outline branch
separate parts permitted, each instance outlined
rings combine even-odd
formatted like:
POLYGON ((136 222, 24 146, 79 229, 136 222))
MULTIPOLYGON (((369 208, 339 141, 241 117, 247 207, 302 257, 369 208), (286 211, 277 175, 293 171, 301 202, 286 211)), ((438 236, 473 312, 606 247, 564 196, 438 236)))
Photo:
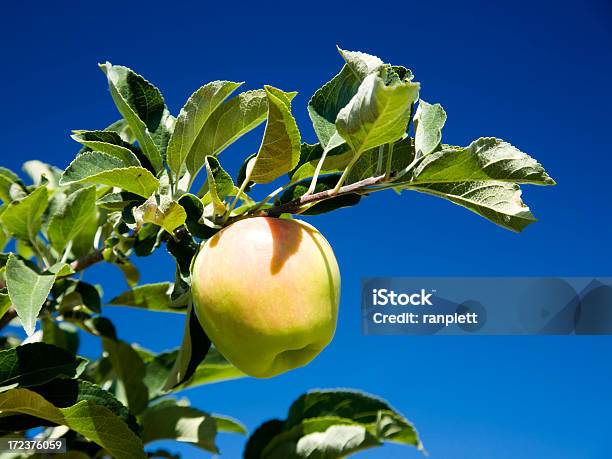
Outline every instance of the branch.
POLYGON ((98 249, 78 259, 77 259, 70 263, 70 267, 76 272, 81 271, 103 260, 103 250, 98 249))
POLYGON ((333 190, 327 190, 312 194, 306 194, 290 202, 269 208, 264 212, 268 216, 278 216, 284 213, 292 213, 298 210, 305 205, 315 203, 347 194, 367 192, 366 187, 375 185, 387 180, 384 175, 374 177, 370 177, 354 183, 340 187, 337 191, 333 190))

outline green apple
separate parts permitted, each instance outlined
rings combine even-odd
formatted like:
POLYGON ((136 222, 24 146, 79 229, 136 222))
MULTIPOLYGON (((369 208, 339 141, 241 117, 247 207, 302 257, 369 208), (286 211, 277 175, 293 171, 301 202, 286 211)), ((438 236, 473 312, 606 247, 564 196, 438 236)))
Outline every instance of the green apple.
POLYGON ((332 248, 318 230, 302 221, 262 217, 240 220, 224 229, 205 242, 192 267, 192 290, 196 314, 205 331, 220 352, 239 369, 249 375, 262 378, 271 377, 308 363, 332 340, 336 327, 340 287, 340 273, 332 248))

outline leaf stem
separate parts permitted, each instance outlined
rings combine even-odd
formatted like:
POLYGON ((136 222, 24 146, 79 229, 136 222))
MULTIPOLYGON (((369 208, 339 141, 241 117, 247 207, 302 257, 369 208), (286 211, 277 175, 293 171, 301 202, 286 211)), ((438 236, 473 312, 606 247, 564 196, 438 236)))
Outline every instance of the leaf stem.
POLYGON ((36 236, 32 236, 34 237, 30 237, 30 243, 35 252, 42 262, 44 266, 45 269, 51 266, 50 261, 49 254, 44 251, 38 243, 38 240, 36 236))
POLYGON ((309 187, 305 194, 309 195, 310 194, 314 193, 314 192, 316 188, 317 181, 328 152, 328 148, 325 148, 320 159, 319 160, 316 167, 309 187))
POLYGON ((251 175, 258 157, 256 155, 253 159, 253 163, 249 168, 249 164, 247 164, 246 172, 244 180, 241 185, 234 199, 229 207, 226 212, 223 218, 223 224, 225 224, 229 218, 230 215, 243 193, 250 180, 251 175))
POLYGON ((360 155, 355 155, 355 156, 349 163, 342 174, 333 190, 331 190, 332 194, 337 194, 340 190, 341 189, 343 184, 346 180, 352 168, 357 161, 360 157, 360 155))
POLYGON ((388 180, 390 176, 391 172, 392 160, 393 155, 394 145, 392 142, 389 146, 388 154, 387 159, 385 176, 385 180, 388 180))
MULTIPOLYGON (((380 175, 382 172, 382 168, 384 153, 384 144, 379 146, 378 159, 376 170, 376 175, 380 175)), ((392 148, 392 144, 391 143, 390 148, 392 148)))

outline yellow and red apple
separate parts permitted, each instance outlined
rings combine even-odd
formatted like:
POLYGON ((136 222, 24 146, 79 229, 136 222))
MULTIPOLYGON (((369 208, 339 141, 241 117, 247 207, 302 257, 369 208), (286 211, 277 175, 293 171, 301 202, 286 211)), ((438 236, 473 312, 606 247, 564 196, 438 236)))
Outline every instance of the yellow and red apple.
POLYGON ((303 221, 263 217, 256 217, 239 221, 225 228, 204 243, 193 264, 192 277, 192 290, 196 314, 205 331, 220 352, 241 371, 255 377, 271 377, 308 363, 332 340, 336 326, 340 289, 339 269, 331 247, 318 230, 303 221))

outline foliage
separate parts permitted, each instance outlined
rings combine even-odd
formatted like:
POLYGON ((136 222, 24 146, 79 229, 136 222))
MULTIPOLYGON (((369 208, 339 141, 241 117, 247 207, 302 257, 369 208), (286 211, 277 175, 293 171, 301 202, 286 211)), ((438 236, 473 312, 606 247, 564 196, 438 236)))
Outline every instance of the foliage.
MULTIPOLYGON (((189 443, 214 454, 218 432, 247 433, 241 424, 230 417, 207 413, 175 397, 180 390, 244 376, 214 348, 191 309, 190 266, 201 242, 237 220, 254 217, 319 214, 358 204, 362 197, 381 190, 412 190, 441 197, 466 208, 507 229, 521 231, 536 219, 521 199, 520 184, 551 185, 555 184, 538 162, 505 141, 489 137, 477 139, 464 148, 441 143, 446 114, 442 106, 419 100, 419 86, 410 70, 364 53, 339 50, 344 63, 339 73, 317 91, 307 105, 318 143, 304 144, 292 113, 292 101, 297 94, 269 86, 233 95, 243 83, 226 81, 208 82, 192 94, 176 118, 169 112, 160 90, 129 68, 108 63, 100 65, 121 118, 102 129, 73 131, 73 138, 82 148, 64 171, 35 160, 23 165, 30 181, 5 168, 0 168, 0 250, 9 249, 0 255, 0 329, 17 317, 29 337, 24 343, 7 334, 0 349, 0 433, 24 437, 35 427, 43 427, 42 435, 62 435, 77 457, 173 457, 170 452, 151 449, 149 443, 163 438, 189 443), (100 289, 81 280, 79 273, 99 261, 118 266, 132 288, 106 303, 185 315, 185 335, 179 348, 156 355, 120 339, 112 323, 104 317, 100 289), (163 247, 175 258, 175 281, 140 285, 133 257, 145 257, 163 247), (235 179, 223 168, 219 156, 230 144, 266 122, 260 149, 246 158, 235 179), (80 333, 92 334, 102 341, 103 355, 92 361, 77 355, 80 333), (281 179, 285 181, 261 201, 248 195, 254 187, 281 179), (198 191, 191 188, 202 170, 206 181, 198 191)), ((337 458, 390 441, 422 448, 412 424, 385 402, 365 394, 347 391, 322 391, 305 394, 292 405, 286 419, 266 422, 249 438, 244 458, 337 458)))

